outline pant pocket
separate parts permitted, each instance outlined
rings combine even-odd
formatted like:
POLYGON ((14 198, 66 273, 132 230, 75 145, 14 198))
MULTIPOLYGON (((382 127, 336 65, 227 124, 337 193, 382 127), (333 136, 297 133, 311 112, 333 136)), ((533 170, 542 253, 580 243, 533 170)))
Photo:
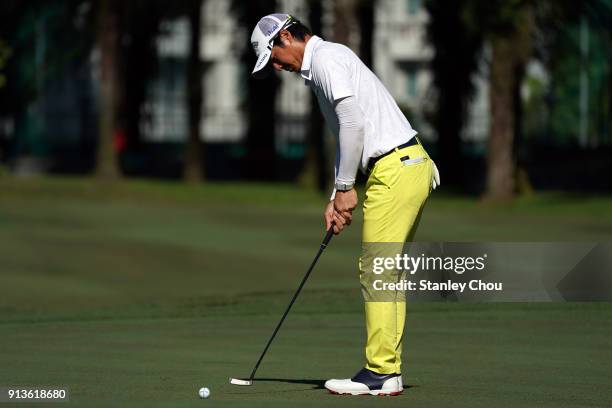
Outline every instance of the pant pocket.
POLYGON ((418 164, 423 162, 427 160, 427 158, 425 157, 419 157, 415 158, 403 160, 402 159, 402 164, 405 166, 409 166, 418 164))

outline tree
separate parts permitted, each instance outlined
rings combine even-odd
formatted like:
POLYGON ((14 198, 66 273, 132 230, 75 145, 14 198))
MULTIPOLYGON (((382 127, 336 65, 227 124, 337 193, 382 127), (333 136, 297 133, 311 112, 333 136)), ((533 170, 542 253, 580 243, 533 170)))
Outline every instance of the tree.
POLYGON ((162 30, 162 21, 173 20, 183 16, 187 17, 191 32, 185 74, 186 79, 185 84, 188 124, 184 153, 183 178, 191 183, 203 180, 203 163, 204 147, 200 139, 200 130, 202 99, 202 66, 200 58, 202 0, 190 0, 183 2, 167 2, 163 0, 132 0, 120 3, 118 10, 120 21, 119 25, 121 34, 126 40, 121 42, 121 72, 125 76, 123 97, 125 101, 121 104, 121 125, 125 126, 127 143, 133 147, 141 142, 142 105, 145 101, 149 82, 157 75, 160 65, 156 41, 162 30))
MULTIPOLYGON (((71 74, 75 74, 79 67, 86 66, 93 43, 93 33, 90 12, 84 0, 70 0, 59 2, 9 0, 0 2, 0 53, 8 57, 7 63, 1 71, 5 75, 3 83, 0 87, 0 117, 10 119, 13 136, 8 144, 11 157, 17 160, 20 156, 51 157, 50 148, 58 138, 47 136, 59 134, 58 129, 53 127, 53 119, 48 109, 54 102, 49 96, 54 89, 71 74)), ((75 122, 83 119, 83 114, 87 112, 87 106, 83 103, 73 110, 75 122)), ((84 131, 85 127, 81 122, 71 129, 84 131)), ((84 101, 71 99, 75 103, 84 101)))
POLYGON ((476 25, 470 24, 470 14, 466 12, 470 0, 458 0, 449 2, 444 0, 429 0, 424 4, 430 16, 427 28, 427 36, 434 49, 434 54, 430 64, 433 74, 433 85, 436 91, 437 108, 433 115, 432 122, 438 136, 439 166, 447 186, 462 188, 465 183, 463 176, 464 159, 462 153, 460 136, 466 121, 467 109, 475 88, 472 78, 478 68, 479 58, 483 42, 482 34, 476 25))
POLYGON ((532 10, 530 2, 512 1, 499 1, 496 18, 490 33, 490 41, 492 52, 490 71, 490 101, 491 117, 487 158, 487 174, 485 199, 492 201, 505 201, 513 198, 515 191, 515 179, 514 138, 520 127, 519 117, 521 108, 519 88, 525 72, 525 66, 531 54, 531 46, 534 26, 532 10))
MULTIPOLYGON (((270 74, 266 79, 255 79, 250 76, 251 70, 257 60, 251 46, 246 46, 243 51, 241 58, 241 62, 245 68, 244 73, 248 97, 245 108, 247 112, 248 128, 245 143, 246 153, 243 163, 242 175, 249 179, 264 180, 275 179, 277 165, 275 143, 276 130, 271 118, 275 117, 275 105, 277 92, 281 82, 276 74, 270 74)), ((238 16, 240 26, 245 27, 250 39, 250 33, 261 17, 276 12, 276 1, 252 0, 246 2, 234 0, 231 7, 238 16)))
MULTIPOLYGON (((319 191, 325 192, 329 183, 329 170, 328 170, 324 139, 324 125, 322 116, 320 112, 316 98, 311 94, 310 103, 310 109, 304 166, 300 177, 306 184, 310 184, 314 183, 319 191)), ((310 28, 315 35, 320 35, 322 27, 322 5, 321 0, 308 0, 309 12, 309 18, 310 28)))
POLYGON ((124 87, 121 94, 123 98, 119 120, 121 128, 124 129, 124 140, 114 154, 121 156, 125 151, 136 151, 142 148, 142 123, 147 119, 143 117, 143 105, 148 97, 149 86, 158 74, 160 67, 160 62, 158 53, 157 40, 162 30, 162 19, 175 17, 174 8, 179 7, 172 3, 164 4, 163 0, 131 0, 127 2, 121 2, 118 8, 118 12, 120 20, 119 28, 121 33, 122 41, 120 41, 121 63, 120 69, 124 87))
POLYGON ((463 0, 450 3, 436 0, 431 0, 426 4, 432 17, 429 27, 429 37, 435 48, 435 56, 432 62, 434 70, 434 83, 438 91, 438 110, 434 119, 440 139, 442 172, 449 175, 451 183, 460 184, 461 155, 460 132, 464 124, 468 101, 474 89, 471 78, 477 70, 479 57, 486 44, 491 48, 490 74, 490 125, 488 142, 485 199, 495 201, 506 201, 515 195, 515 167, 514 146, 515 134, 520 130, 516 120, 521 116, 520 86, 528 59, 532 52, 531 43, 535 31, 531 0, 493 0, 485 2, 477 0, 463 0))
POLYGON ((98 44, 100 51, 100 104, 98 152, 95 174, 99 179, 110 180, 118 179, 120 175, 117 158, 113 149, 113 138, 117 129, 117 120, 119 111, 120 95, 122 88, 118 69, 120 56, 119 45, 119 36, 117 6, 114 0, 100 0, 98 14, 98 44))
POLYGON ((201 30, 201 16, 202 0, 188 0, 188 17, 191 29, 189 53, 187 68, 188 119, 189 124, 188 139, 185 152, 184 179, 190 182, 199 182, 203 180, 203 164, 204 146, 201 142, 200 137, 200 124, 202 104, 202 66, 200 58, 201 30))

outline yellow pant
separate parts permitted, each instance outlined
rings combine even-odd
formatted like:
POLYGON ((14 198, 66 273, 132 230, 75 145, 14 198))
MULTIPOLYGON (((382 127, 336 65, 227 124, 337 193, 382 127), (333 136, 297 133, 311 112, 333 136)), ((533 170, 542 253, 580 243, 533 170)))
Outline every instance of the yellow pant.
POLYGON ((400 295, 380 301, 374 296, 370 277, 367 277, 362 262, 367 257, 372 257, 371 250, 379 243, 391 243, 383 245, 386 251, 401 253, 404 242, 412 240, 418 225, 422 209, 431 190, 431 182, 433 175, 433 163, 422 146, 419 144, 394 151, 378 161, 371 172, 367 181, 363 206, 364 219, 362 237, 362 252, 360 260, 360 279, 364 296, 367 337, 365 352, 367 361, 366 368, 381 374, 400 373, 402 344, 406 307, 405 297, 400 295), (424 158, 423 162, 412 164, 404 164, 400 159, 407 156, 411 159, 424 158))

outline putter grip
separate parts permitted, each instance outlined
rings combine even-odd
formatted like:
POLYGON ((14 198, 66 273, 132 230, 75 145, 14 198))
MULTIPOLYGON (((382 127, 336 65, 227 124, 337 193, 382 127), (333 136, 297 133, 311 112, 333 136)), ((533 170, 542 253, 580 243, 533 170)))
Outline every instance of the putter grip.
POLYGON ((325 237, 322 244, 323 247, 326 247, 329 243, 334 234, 333 228, 334 226, 334 224, 332 224, 325 237))

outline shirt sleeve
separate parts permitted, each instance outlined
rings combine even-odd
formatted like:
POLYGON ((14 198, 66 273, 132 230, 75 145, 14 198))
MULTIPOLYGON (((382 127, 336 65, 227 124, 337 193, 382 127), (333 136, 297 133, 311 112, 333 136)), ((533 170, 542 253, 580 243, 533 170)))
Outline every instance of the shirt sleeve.
MULTIPOLYGON (((364 143, 364 123, 363 114, 354 96, 349 96, 336 101, 334 108, 338 119, 339 127, 339 132, 335 171, 335 182, 343 184, 354 184, 361 159, 364 143)), ((335 188, 331 198, 335 198, 335 188)))

